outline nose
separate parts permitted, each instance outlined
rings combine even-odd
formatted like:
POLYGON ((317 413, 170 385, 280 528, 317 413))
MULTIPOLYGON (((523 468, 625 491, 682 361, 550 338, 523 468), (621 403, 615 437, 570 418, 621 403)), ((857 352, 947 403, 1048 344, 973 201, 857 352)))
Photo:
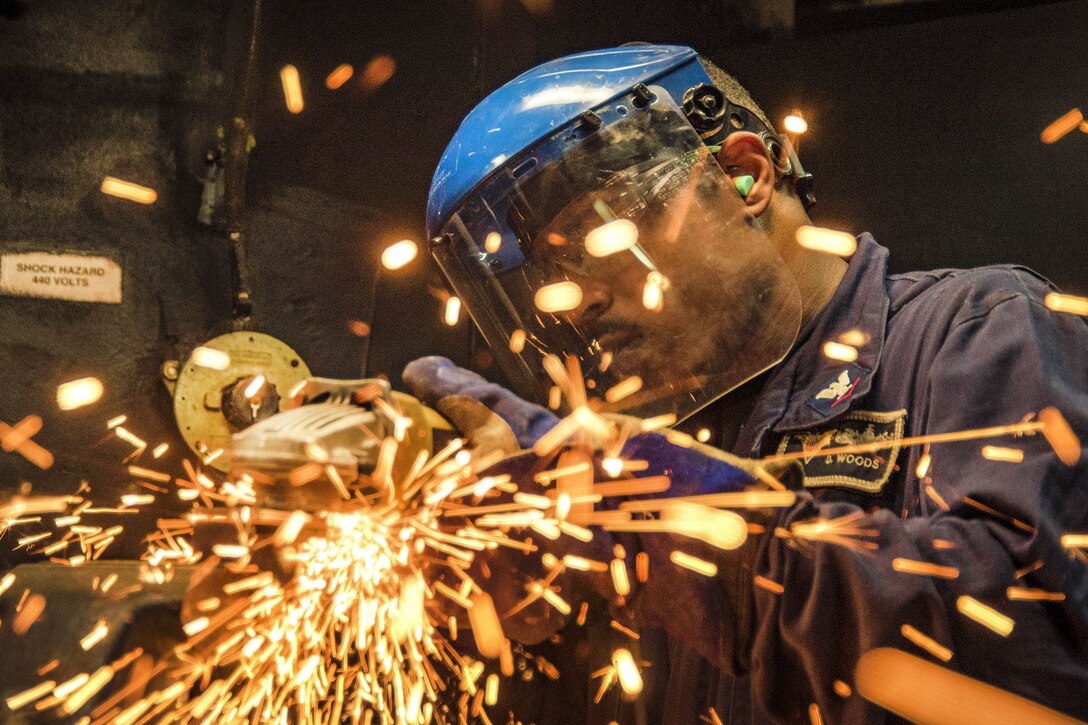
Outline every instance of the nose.
POLYGON ((614 299, 613 294, 606 284, 598 280, 583 277, 577 281, 582 290, 582 300, 578 307, 569 313, 572 323, 583 326, 591 326, 612 307, 614 299))

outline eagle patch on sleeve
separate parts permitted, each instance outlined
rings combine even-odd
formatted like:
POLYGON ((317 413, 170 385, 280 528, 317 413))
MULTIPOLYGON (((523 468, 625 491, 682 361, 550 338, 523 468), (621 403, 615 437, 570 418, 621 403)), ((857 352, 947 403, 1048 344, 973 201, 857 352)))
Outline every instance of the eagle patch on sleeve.
POLYGON ((810 407, 825 416, 831 416, 849 406, 848 402, 861 382, 870 375, 871 371, 856 364, 851 364, 838 373, 835 377, 825 382, 824 386, 820 389, 806 401, 810 407), (845 403, 842 408, 837 407, 845 403))
POLYGON ((776 454, 806 453, 800 460, 805 474, 804 487, 820 487, 839 486, 871 493, 879 493, 893 471, 900 448, 898 441, 902 439, 907 411, 902 409, 896 411, 882 412, 855 410, 829 424, 805 431, 791 432, 783 435, 776 454), (879 441, 897 441, 877 451, 824 453, 845 447, 873 443, 879 441))

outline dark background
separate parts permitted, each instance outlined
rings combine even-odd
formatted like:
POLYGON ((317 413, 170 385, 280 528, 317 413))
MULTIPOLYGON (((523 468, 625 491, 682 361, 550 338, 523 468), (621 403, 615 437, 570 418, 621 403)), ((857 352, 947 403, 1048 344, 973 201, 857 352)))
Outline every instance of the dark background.
MULTIPOLYGON (((483 95, 534 64, 568 53, 636 40, 691 45, 740 78, 776 121, 797 107, 812 126, 800 146, 805 167, 816 175, 816 224, 872 233, 892 251, 893 270, 1021 262, 1042 272, 1070 292, 1085 293, 1088 135, 1078 131, 1048 147, 1038 134, 1050 121, 1087 100, 1088 3, 924 2, 821 0, 506 0, 395 2, 265 0, 248 204, 255 322, 296 349, 317 375, 346 377, 385 373, 398 382, 403 363, 422 354, 439 353, 480 366, 466 321, 451 329, 441 323, 440 282, 425 257, 375 283, 377 258, 386 245, 405 236, 422 242, 426 195, 434 165, 462 117, 483 95), (286 62, 300 70, 307 107, 297 117, 286 112, 278 72, 286 62), (356 81, 368 61, 379 54, 395 60, 395 74, 378 89, 362 89, 356 81), (355 65, 356 77, 335 93, 324 88, 324 76, 341 62, 355 65), (373 333, 369 341, 349 331, 350 320, 371 322, 373 333)), ((36 439, 58 456, 55 468, 42 473, 13 454, 0 453, 0 487, 10 491, 26 480, 39 492, 68 492, 87 478, 97 501, 112 500, 129 485, 119 460, 132 449, 107 435, 105 420, 120 413, 151 445, 168 440, 173 450, 159 467, 175 471, 183 452, 158 367, 228 327, 231 271, 224 233, 196 222, 206 152, 216 146, 216 131, 229 117, 244 55, 246 3, 226 0, 0 0, 0 251, 67 250, 111 256, 124 266, 124 302, 114 306, 0 296, 0 420, 11 423, 38 413, 46 424, 36 439), (93 407, 61 414, 54 403, 56 384, 86 374, 103 379, 107 395, 93 407), (157 188, 160 201, 149 207, 106 197, 97 188, 107 174, 157 188)), ((131 521, 132 542, 115 553, 135 552, 141 523, 131 521)))

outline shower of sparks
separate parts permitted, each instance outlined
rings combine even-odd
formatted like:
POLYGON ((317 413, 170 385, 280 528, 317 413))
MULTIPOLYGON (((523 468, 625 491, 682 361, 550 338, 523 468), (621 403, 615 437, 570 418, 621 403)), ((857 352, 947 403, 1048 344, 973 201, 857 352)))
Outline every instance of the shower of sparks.
POLYGON ((349 64, 341 64, 331 71, 326 78, 326 87, 330 90, 336 90, 343 86, 352 76, 354 72, 353 67, 349 64))
POLYGON ((952 651, 941 645, 912 626, 904 623, 901 628, 901 632, 904 637, 942 661, 947 662, 951 660, 952 656, 952 651))
POLYGON ((1081 446, 1080 441, 1058 409, 1052 407, 1048 407, 1039 411, 1038 417, 1043 426, 1042 430, 1045 438, 1059 458, 1065 465, 1070 466, 1077 464, 1081 454, 1081 446))
POLYGON ((620 647, 612 653, 612 660, 615 676, 625 694, 631 697, 638 695, 642 691, 643 685, 642 678, 638 668, 629 650, 620 647))
POLYGON ((712 577, 716 575, 718 570, 717 566, 711 562, 702 559, 685 553, 676 549, 670 555, 670 560, 678 566, 695 572, 707 577, 712 577))
POLYGON ((396 61, 388 55, 377 55, 370 60, 364 68, 359 78, 359 86, 365 92, 371 92, 375 91, 391 79, 396 70, 396 61))
POLYGON ((613 403, 637 392, 642 388, 643 384, 642 378, 638 376, 631 376, 609 388, 605 393, 606 402, 613 403))
POLYGON ((1073 725, 1078 721, 1027 699, 961 674, 924 659, 893 648, 878 648, 867 652, 859 659, 855 674, 855 688, 861 696, 911 722, 929 723, 933 725, 958 725, 965 722, 991 721, 1005 723, 1062 724, 1073 725))
POLYGON ((1088 548, 1088 534, 1075 534, 1069 533, 1062 536, 1060 540, 1063 547, 1073 549, 1084 549, 1088 548))
POLYGON ((226 352, 213 348, 201 346, 194 349, 189 360, 197 366, 220 371, 225 370, 230 367, 231 363, 230 355, 226 352))
POLYGON ((849 345, 831 341, 824 343, 822 349, 824 356, 830 359, 847 362, 852 362, 856 360, 858 355, 857 349, 849 345))
POLYGON ((516 354, 520 354, 524 348, 526 340, 526 334, 524 330, 518 329, 511 334, 509 345, 510 351, 516 354))
POLYGON ((1084 118, 1079 108, 1073 108, 1054 121, 1043 130, 1040 135, 1042 142, 1047 144, 1051 144, 1057 141, 1070 132, 1076 129, 1082 122, 1084 118))
POLYGON ((630 249, 638 242, 638 229, 634 223, 626 219, 614 219, 590 231, 586 236, 584 245, 587 252, 594 257, 604 257, 630 249))
POLYGON ((860 552, 878 549, 876 542, 865 540, 879 536, 879 530, 860 528, 854 524, 865 516, 860 511, 833 519, 820 519, 791 523, 789 530, 777 529, 776 535, 784 538, 805 541, 819 541, 836 544, 860 552))
POLYGON ((775 594, 781 594, 785 591, 782 585, 772 580, 766 578, 760 575, 756 575, 753 580, 754 584, 759 587, 775 594))
MULTIPOLYGON (((386 438, 370 488, 337 473, 321 445, 307 446, 308 462, 292 471, 286 486, 335 482, 341 499, 335 511, 273 511, 257 508, 261 483, 249 474, 217 481, 187 460, 175 494, 195 505, 188 517, 160 521, 160 530, 149 537, 143 581, 163 582, 174 564, 199 564, 204 577, 215 567, 229 575, 225 584, 196 603, 184 629, 187 638, 166 661, 155 664, 140 651, 63 681, 48 680, 7 698, 8 707, 74 714, 129 667, 129 695, 114 695, 94 709, 91 722, 138 723, 164 718, 185 722, 287 721, 303 723, 452 723, 486 715, 482 707, 497 702, 500 679, 481 661, 458 652, 450 642, 470 632, 480 658, 495 660, 503 676, 512 676, 523 650, 512 647, 503 630, 503 620, 528 605, 548 606, 584 625, 589 605, 576 601, 555 579, 562 572, 610 577, 621 598, 650 577, 649 556, 614 547, 614 558, 536 554, 548 574, 525 582, 525 599, 502 613, 475 577, 474 561, 483 551, 501 549, 535 554, 540 541, 563 538, 589 543, 593 524, 606 530, 685 535, 725 550, 742 546, 750 533, 763 531, 730 509, 788 507, 797 503, 794 491, 756 490, 669 498, 669 476, 629 477, 649 464, 620 456, 626 436, 588 400, 577 360, 548 356, 544 366, 572 412, 533 447, 544 463, 525 484, 482 473, 496 458, 478 457, 457 441, 432 456, 421 455, 406 478, 394 482, 389 473, 398 438, 386 438), (187 538, 205 520, 231 524, 238 535, 198 552, 187 538), (273 546, 288 574, 260 570, 258 551, 273 546), (593 451, 601 451, 606 478, 594 480, 593 451), (597 502, 616 496, 628 500, 596 510, 597 502)), ((99 526, 87 518, 100 511, 121 514, 158 504, 172 478, 145 462, 126 469, 143 490, 97 506, 77 495, 47 499, 12 499, 0 505, 5 526, 50 514, 58 532, 19 534, 19 544, 71 567, 98 557, 123 528, 99 526)), ((796 547, 828 542, 863 553, 876 548, 879 532, 854 515, 801 521, 773 531, 796 547)), ((1048 431, 1047 440, 1064 461, 1080 455, 1079 441, 1055 409, 1018 425, 926 437, 923 442, 1048 431)), ((642 691, 641 665, 622 647, 594 677, 602 677, 597 700, 614 684, 629 698, 642 691)), ((10 626, 17 635, 33 627, 47 607, 43 596, 26 589, 10 626)), ((967 596, 957 602, 961 613, 1005 635, 1013 620, 967 596)), ((892 568, 910 574, 954 578, 959 570, 899 557, 892 568)), ((706 577, 717 575, 714 562, 672 550, 671 563, 706 577)), ((671 430, 675 415, 642 422, 642 431, 660 430, 675 445, 691 446, 694 438, 671 430)), ((41 425, 21 424, 1 431, 6 451, 25 444, 41 425)), ((903 636, 942 660, 952 653, 913 627, 903 625, 903 636)), ((1062 594, 1024 587, 1008 587, 1011 601, 1061 601, 1062 594)), ((110 422, 112 433, 142 454, 149 444, 123 426, 121 415, 110 422)), ((84 650, 97 646, 110 632, 101 620, 79 640, 84 650)), ((604 394, 614 401, 638 391, 641 380, 629 378, 604 394)), ((783 584, 755 575, 753 585, 775 596, 784 593, 783 584)), ((1069 533, 1062 540, 1069 549, 1088 547, 1088 535, 1069 533)), ((530 658, 531 665, 553 679, 561 675, 550 662, 530 658)), ((100 592, 116 591, 113 573, 91 587, 100 592)), ((640 634, 613 620, 612 628, 636 641, 640 634)), ((0 591, 20 587, 13 574, 0 579, 0 591)), ((835 693, 849 698, 850 686, 836 680, 835 693)), ((823 722, 815 704, 809 711, 812 722, 823 722)))
POLYGON ((984 446, 981 452, 982 456, 989 460, 1014 463, 1018 463, 1022 462, 1024 458, 1024 454, 1023 450, 994 446, 984 446))
POLYGON ((1007 587, 1007 598, 1011 601, 1065 601, 1065 594, 1061 592, 1052 592, 1035 588, 1017 587, 1007 587))
POLYGON ((838 342, 857 348, 866 345, 869 341, 869 337, 864 331, 853 329, 838 335, 838 342))
POLYGON ((157 199, 157 192, 153 189, 112 177, 105 177, 101 183, 100 190, 104 194, 143 204, 153 204, 157 199))
POLYGON ((32 415, 24 418, 18 423, 12 426, 0 421, 0 448, 5 452, 17 452, 29 461, 40 468, 47 469, 51 467, 54 461, 53 455, 31 439, 42 429, 42 419, 38 416, 32 415))
POLYGON ((959 570, 952 567, 941 566, 927 562, 918 561, 904 558, 895 558, 892 563, 892 567, 895 571, 913 574, 936 577, 946 579, 954 579, 958 578, 960 574, 959 570))
POLYGON ((655 271, 651 271, 648 275, 643 288, 642 304, 648 310, 654 312, 658 312, 662 310, 664 306, 664 293, 670 286, 669 280, 659 273, 655 271))
MULTIPOLYGON (((95 711, 97 721, 132 722, 162 715, 186 721, 273 721, 284 712, 298 713, 299 722, 381 721, 390 723, 455 722, 497 697, 497 681, 483 678, 483 663, 457 653, 442 634, 451 617, 436 615, 436 596, 466 610, 479 654, 500 660, 504 674, 514 674, 513 656, 493 601, 466 572, 477 552, 502 546, 529 552, 536 548, 507 534, 511 525, 526 525, 548 539, 566 535, 585 542, 592 538, 590 530, 567 519, 586 496, 572 496, 569 480, 584 478, 593 491, 592 469, 585 460, 562 453, 540 480, 558 490, 555 498, 518 490, 506 476, 482 480, 476 475, 495 458, 475 459, 456 442, 428 460, 421 456, 409 477, 392 490, 412 495, 377 495, 371 490, 344 490, 346 509, 338 512, 272 512, 253 508, 256 492, 250 479, 215 481, 186 461, 186 477, 176 479, 179 494, 193 491, 195 507, 186 519, 162 520, 145 556, 147 581, 164 581, 172 564, 204 562, 234 573, 218 595, 200 600, 195 618, 185 623, 186 640, 172 655, 165 689, 147 692, 134 704, 109 703, 95 711), (209 559, 186 541, 195 523, 215 520, 234 523, 239 539, 213 544, 209 559), (253 568, 255 551, 272 544, 295 571, 286 580, 253 568), (448 687, 453 681, 470 696, 458 698, 448 687), (475 493, 480 505, 465 505, 462 497, 475 493), (512 504, 496 504, 494 500, 514 493, 512 504), (178 695, 196 692, 188 701, 178 695)), ((116 670, 107 668, 17 694, 12 704, 73 713, 110 682, 116 670)), ((70 564, 100 552, 91 543, 121 532, 81 525, 80 514, 91 513, 90 503, 69 496, 60 502, 14 501, 7 505, 14 517, 32 511, 61 513, 70 531, 60 545, 78 544, 87 554, 72 557, 70 564)), ((562 373, 576 412, 566 438, 588 441, 592 435, 615 436, 615 429, 586 408, 585 394, 570 387, 582 374, 572 362, 562 373)), ((530 585, 530 599, 540 599, 565 614, 572 608, 548 578, 530 585)), ((24 633, 40 616, 46 601, 28 591, 12 630, 24 633)), ((120 512, 154 504, 157 495, 132 492, 121 497, 120 512)), ((166 473, 132 464, 127 471, 139 480, 165 483, 166 473)), ((96 646, 109 632, 101 621, 80 642, 85 649, 96 646)), ((142 451, 145 441, 117 425, 114 433, 142 451)), ((305 486, 332 474, 317 460, 316 475, 294 483, 305 486)), ((572 558, 569 564, 599 571, 605 563, 572 558)), ((549 678, 560 675, 550 663, 535 663, 549 678)), ((631 686, 630 665, 620 662, 625 689, 631 686)), ((104 593, 117 578, 113 575, 97 587, 104 593)), ((553 575, 566 565, 551 557, 553 575)), ((395 438, 388 438, 381 450, 397 448, 395 438)), ((651 480, 648 490, 661 490, 661 483, 651 480)))
POLYGON ((1088 316, 1088 298, 1058 293, 1048 293, 1044 299, 1044 303, 1046 307, 1054 311, 1079 315, 1088 316))
POLYGON ((444 312, 444 321, 447 326, 456 326, 460 319, 461 301, 457 296, 450 296, 446 302, 444 312))
MULTIPOLYGON (((877 441, 854 445, 821 449, 821 455, 831 455, 872 452, 888 448, 978 439, 1006 435, 1028 435, 1042 431, 1062 461, 1069 465, 1075 463, 1080 454, 1079 441, 1059 412, 1053 408, 1047 408, 1039 412, 1039 421, 1029 420, 1014 424, 1001 426, 877 441)), ((804 458, 811 455, 807 450, 765 457, 763 461, 777 462, 804 458)))
POLYGON ((547 313, 563 312, 573 310, 581 304, 583 295, 581 287, 577 283, 569 281, 564 281, 542 286, 535 293, 535 305, 541 311, 547 313))
POLYGON ((299 74, 297 68, 293 65, 286 65, 281 69, 280 74, 282 84, 287 108, 291 114, 298 114, 302 112, 304 104, 299 74))
POLYGON ((846 232, 805 225, 796 230, 796 240, 801 247, 811 250, 835 256, 846 257, 852 256, 856 249, 856 240, 854 236, 846 232))
POLYGON ((57 390, 57 400, 58 406, 61 410, 68 411, 93 404, 101 398, 104 392, 104 385, 95 377, 86 377, 61 384, 57 390))
POLYGON ((255 397, 262 391, 265 386, 267 381, 264 375, 257 375, 247 384, 243 391, 243 395, 247 400, 255 397))
POLYGON ((381 255, 382 266, 389 270, 397 270, 402 268, 415 259, 418 254, 418 246, 414 241, 407 239, 403 239, 393 244, 384 249, 381 255))
POLYGON ((1014 628, 1014 621, 996 610, 965 594, 957 599, 957 609, 964 615, 1003 636, 1008 636, 1014 628))
POLYGON ((799 111, 795 111, 785 117, 783 123, 783 127, 785 131, 791 134, 800 135, 806 133, 808 129, 808 124, 799 111))

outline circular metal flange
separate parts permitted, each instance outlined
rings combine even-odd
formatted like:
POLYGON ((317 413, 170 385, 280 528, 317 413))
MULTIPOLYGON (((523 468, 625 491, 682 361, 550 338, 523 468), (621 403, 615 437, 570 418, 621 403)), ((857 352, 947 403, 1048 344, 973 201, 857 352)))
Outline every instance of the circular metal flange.
POLYGON ((297 384, 311 376, 310 370, 295 351, 283 342, 267 334, 243 331, 224 334, 205 342, 202 347, 215 349, 227 354, 231 361, 223 370, 197 365, 192 356, 180 367, 173 392, 175 417, 182 437, 193 451, 208 465, 225 472, 229 469, 229 450, 231 435, 235 432, 224 413, 223 392, 239 381, 263 376, 268 386, 273 386, 278 395, 274 411, 261 411, 262 418, 281 409, 289 391, 297 384))

